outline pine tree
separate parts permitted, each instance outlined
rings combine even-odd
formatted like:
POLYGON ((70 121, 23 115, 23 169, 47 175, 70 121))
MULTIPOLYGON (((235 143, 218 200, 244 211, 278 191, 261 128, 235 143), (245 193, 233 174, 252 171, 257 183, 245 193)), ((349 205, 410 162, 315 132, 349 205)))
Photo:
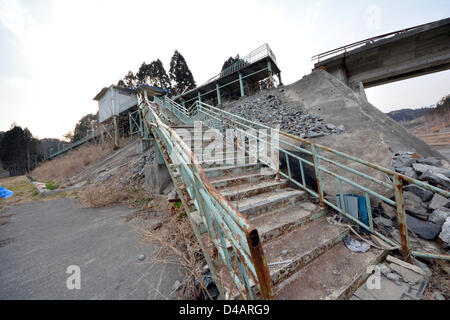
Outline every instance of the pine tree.
POLYGON ((175 50, 174 54, 171 59, 170 65, 169 76, 172 83, 172 94, 177 95, 181 94, 186 91, 187 91, 196 87, 196 84, 193 76, 183 56, 176 50, 175 50))
POLYGON ((125 83, 122 79, 118 81, 117 86, 122 88, 126 88, 126 87, 125 83))
POLYGON ((249 63, 244 62, 246 61, 242 59, 241 59, 238 54, 235 58, 231 57, 225 61, 222 67, 220 75, 223 76, 232 72, 231 70, 227 70, 229 67, 239 62, 239 68, 243 67, 244 66, 249 63))
POLYGON ((163 89, 170 90, 171 84, 168 76, 161 61, 158 59, 149 64, 143 63, 136 74, 138 85, 142 84, 146 84, 159 87, 163 89))
POLYGON ((37 153, 37 146, 38 140, 32 136, 31 132, 27 128, 23 129, 20 127, 15 125, 10 130, 4 133, 0 146, 0 159, 4 165, 9 171, 11 176, 23 174, 32 170, 38 156, 37 153))
POLYGON ((124 77, 123 81, 126 87, 132 89, 136 88, 138 84, 138 80, 136 76, 134 75, 132 71, 129 71, 125 77, 124 77))
POLYGON ((84 138, 94 129, 94 130, 98 128, 98 115, 96 114, 87 114, 78 121, 75 127, 71 142, 74 142, 80 140, 84 138))

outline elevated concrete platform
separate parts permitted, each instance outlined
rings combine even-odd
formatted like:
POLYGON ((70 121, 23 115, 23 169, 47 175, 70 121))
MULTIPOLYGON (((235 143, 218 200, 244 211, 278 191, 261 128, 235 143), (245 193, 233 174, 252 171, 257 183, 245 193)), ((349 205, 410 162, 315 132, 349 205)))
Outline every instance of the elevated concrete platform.
POLYGON ((238 97, 243 96, 257 89, 258 82, 267 78, 271 78, 273 75, 277 75, 281 84, 281 72, 277 65, 276 58, 269 46, 265 44, 252 52, 248 55, 226 69, 222 71, 217 75, 201 85, 179 96, 174 98, 174 100, 188 107, 197 100, 205 102, 207 101, 214 104, 220 104, 223 97, 238 97))
POLYGON ((363 88, 368 88, 410 78, 450 69, 450 18, 445 19, 368 39, 320 54, 312 58, 318 60, 314 67, 324 69, 335 76, 356 91, 363 92, 363 88))

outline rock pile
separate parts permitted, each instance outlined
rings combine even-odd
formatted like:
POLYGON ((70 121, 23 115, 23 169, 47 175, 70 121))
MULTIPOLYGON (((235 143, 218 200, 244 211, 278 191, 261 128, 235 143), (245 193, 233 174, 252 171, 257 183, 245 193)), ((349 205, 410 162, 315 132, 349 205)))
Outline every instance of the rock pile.
POLYGON ((237 115, 275 128, 279 126, 280 130, 305 138, 314 138, 331 135, 336 135, 345 132, 345 127, 342 125, 337 126, 330 123, 324 123, 325 120, 314 114, 307 113, 304 106, 292 103, 283 103, 279 97, 275 95, 267 94, 265 95, 247 99, 240 103, 229 108, 228 111, 237 115))
MULTIPOLYGON (((450 242, 449 236, 450 232, 450 223, 445 222, 450 216, 450 200, 438 194, 415 185, 405 183, 403 187, 403 193, 407 217, 407 224, 410 229, 422 238, 429 240, 434 240, 439 234, 440 244, 445 248, 450 248, 450 242)), ((412 152, 399 152, 393 156, 392 166, 393 170, 409 177, 427 182, 432 185, 445 190, 450 189, 450 173, 449 164, 445 161, 438 158, 423 158, 412 152)))
POLYGON ((134 187, 140 181, 144 178, 144 167, 148 164, 153 163, 153 162, 155 158, 155 152, 153 148, 150 148, 149 151, 144 154, 137 160, 129 164, 129 172, 130 174, 127 179, 127 184, 132 184, 134 187))

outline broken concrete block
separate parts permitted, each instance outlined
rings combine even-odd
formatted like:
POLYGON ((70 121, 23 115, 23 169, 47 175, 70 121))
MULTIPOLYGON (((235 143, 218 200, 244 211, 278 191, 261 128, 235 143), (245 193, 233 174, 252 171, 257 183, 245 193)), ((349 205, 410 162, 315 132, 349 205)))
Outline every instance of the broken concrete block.
POLYGON ((392 220, 381 217, 377 217, 373 219, 374 223, 379 226, 387 227, 389 228, 394 226, 394 224, 392 220))
POLYGON ((377 266, 379 267, 381 274, 386 276, 387 274, 391 273, 391 271, 389 267, 384 264, 378 264, 377 266))
POLYGON ((438 225, 432 222, 424 221, 418 219, 408 214, 406 214, 406 220, 408 228, 409 229, 423 239, 428 240, 434 240, 439 234, 441 230, 441 229, 440 225, 438 225))
POLYGON ((450 201, 446 198, 438 194, 434 194, 434 195, 429 206, 430 209, 435 210, 444 207, 449 208, 450 206, 450 201))
POLYGON ((435 186, 440 187, 438 188, 450 189, 450 179, 446 176, 440 173, 437 173, 431 170, 427 170, 427 171, 423 173, 420 177, 420 180, 424 180, 435 186))
POLYGON ((394 158, 392 162, 392 167, 395 169, 403 167, 411 167, 415 162, 416 164, 416 159, 415 159, 408 157, 397 157, 399 158, 394 158))
POLYGON ((170 174, 165 164, 159 164, 155 163, 144 167, 144 171, 145 179, 144 184, 146 191, 151 192, 162 194, 163 192, 172 182, 170 174))
POLYGON ((431 200, 433 196, 433 192, 415 185, 414 185, 410 184, 412 185, 407 185, 403 187, 403 191, 406 192, 411 192, 418 196, 423 202, 426 202, 431 200))
POLYGON ((386 276, 388 279, 393 281, 396 282, 400 280, 400 276, 394 273, 389 273, 387 274, 386 275, 386 276))
POLYGON ((167 196, 167 200, 170 201, 174 201, 179 199, 177 192, 174 190, 172 190, 167 196))
POLYGON ((442 168, 434 166, 423 164, 418 163, 414 163, 412 166, 416 172, 420 174, 425 173, 425 172, 430 170, 434 173, 441 174, 449 178, 450 178, 450 170, 445 168, 442 168))
POLYGON ((442 163, 440 159, 435 157, 428 157, 430 158, 421 159, 417 159, 417 161, 416 162, 420 164, 424 164, 437 167, 442 167, 442 163))
POLYGON ((445 222, 448 216, 449 218, 450 216, 450 209, 443 207, 433 211, 433 212, 429 217, 429 221, 437 224, 442 226, 445 222))
POLYGON ((396 171, 397 172, 404 175, 414 179, 418 179, 416 178, 418 177, 415 171, 410 167, 400 167, 395 169, 396 171))
POLYGON ((442 226, 441 231, 439 235, 438 241, 441 247, 445 249, 449 248, 450 246, 450 218, 447 218, 445 222, 442 226))
POLYGON ((387 261, 391 263, 394 263, 403 267, 411 270, 419 274, 422 274, 423 276, 427 276, 427 272, 426 272, 419 267, 399 259, 391 255, 388 255, 386 258, 387 261))
POLYGON ((407 282, 414 284, 418 283, 420 281, 424 280, 424 279, 423 275, 417 273, 409 269, 403 267, 399 265, 392 263, 389 266, 389 268, 396 272, 398 274, 407 282))
POLYGON ((428 220, 428 208, 416 194, 407 191, 403 193, 404 200, 406 212, 416 217, 417 218, 424 220, 428 220))
POLYGON ((397 217, 397 212, 396 208, 395 208, 384 202, 383 203, 382 201, 381 206, 383 210, 383 213, 391 219, 393 219, 397 217))

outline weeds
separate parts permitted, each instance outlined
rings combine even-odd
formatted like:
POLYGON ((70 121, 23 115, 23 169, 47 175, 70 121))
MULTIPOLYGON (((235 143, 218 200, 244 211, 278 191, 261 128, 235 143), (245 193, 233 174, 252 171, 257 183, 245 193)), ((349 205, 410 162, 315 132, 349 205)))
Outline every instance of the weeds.
POLYGON ((142 232, 144 240, 156 244, 161 247, 155 259, 165 263, 176 263, 182 266, 187 273, 187 277, 178 288, 173 291, 168 298, 183 299, 197 299, 200 297, 210 296, 207 289, 204 285, 203 280, 202 267, 205 263, 204 257, 183 207, 175 205, 176 201, 169 209, 169 213, 162 219, 162 225, 164 226, 156 231, 143 227, 142 232), (173 257, 177 257, 176 262, 173 262, 173 257))
POLYGON ((31 175, 37 180, 53 182, 56 185, 63 182, 81 172, 89 165, 97 162, 103 159, 110 154, 112 149, 109 145, 105 146, 100 145, 84 145, 50 161, 45 162, 32 171, 31 175))
POLYGON ((59 185, 52 180, 48 180, 50 181, 46 182, 46 189, 51 190, 53 190, 58 189, 59 185))

